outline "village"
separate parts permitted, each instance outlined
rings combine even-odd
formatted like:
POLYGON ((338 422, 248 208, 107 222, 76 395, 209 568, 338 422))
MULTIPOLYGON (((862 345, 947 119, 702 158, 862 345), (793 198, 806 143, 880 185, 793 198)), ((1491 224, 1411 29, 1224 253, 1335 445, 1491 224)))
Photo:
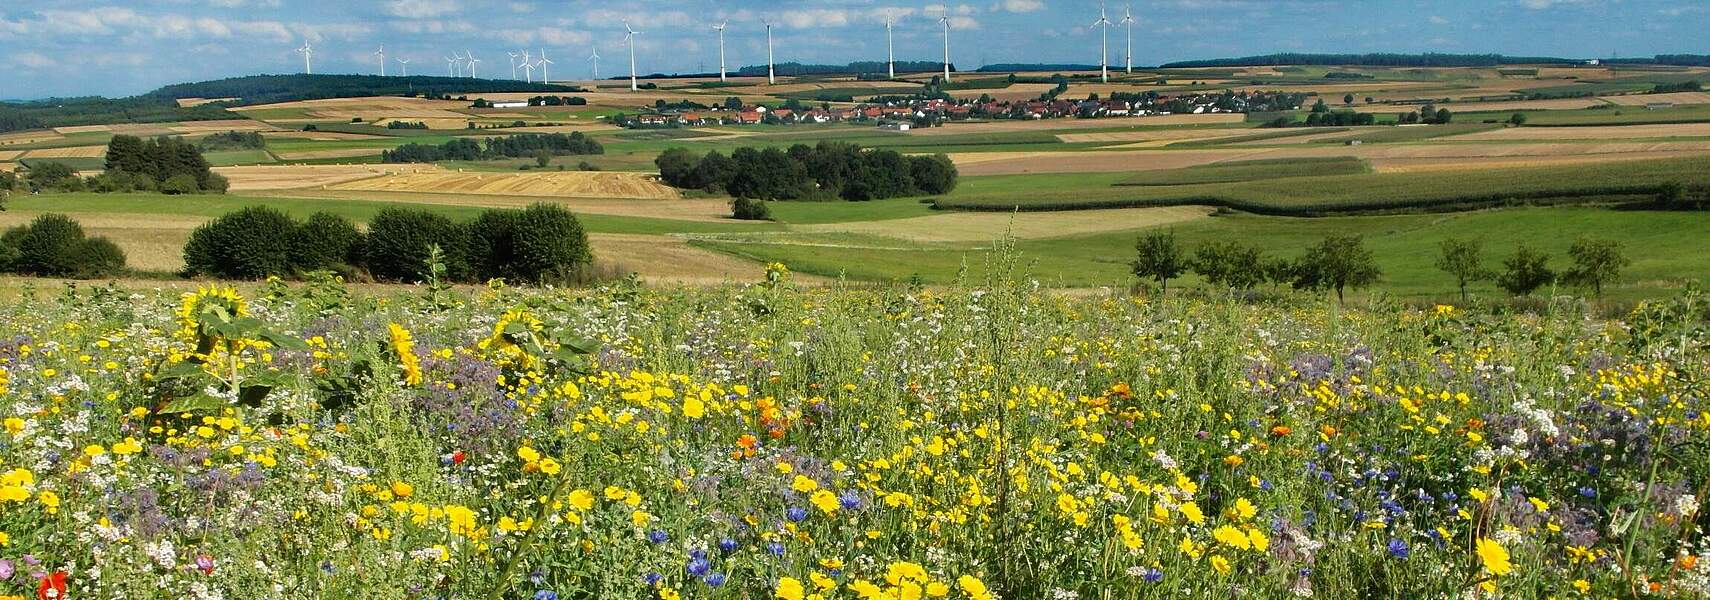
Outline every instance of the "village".
POLYGON ((745 104, 734 98, 725 104, 708 107, 656 105, 654 109, 636 115, 613 115, 612 123, 631 128, 692 127, 719 125, 873 123, 884 129, 903 130, 940 125, 945 122, 978 119, 1119 118, 1182 114, 1240 113, 1299 109, 1307 95, 1290 93, 1228 91, 1164 96, 1154 93, 1118 93, 1102 100, 1096 93, 1082 100, 1059 99, 1054 93, 1026 101, 995 100, 986 95, 973 100, 944 97, 878 98, 846 107, 833 106, 828 102, 813 107, 795 99, 776 106, 745 104))

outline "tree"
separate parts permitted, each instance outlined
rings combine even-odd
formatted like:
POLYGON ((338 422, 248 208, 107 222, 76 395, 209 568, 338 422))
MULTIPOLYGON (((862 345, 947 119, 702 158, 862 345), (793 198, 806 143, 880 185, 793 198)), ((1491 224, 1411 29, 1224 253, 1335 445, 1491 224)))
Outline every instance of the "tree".
POLYGON ((935 195, 948 193, 954 189, 957 183, 958 171, 953 162, 944 153, 930 156, 918 156, 909 158, 910 169, 914 186, 922 193, 935 195))
POLYGON ((1538 289, 1555 281, 1558 275, 1547 266, 1548 256, 1522 244, 1513 255, 1504 261, 1504 271, 1496 277, 1497 285, 1514 296, 1527 296, 1538 289))
POLYGON ((1309 289, 1330 289, 1335 291, 1339 303, 1344 300, 1344 289, 1365 287, 1377 281, 1381 275, 1371 251, 1365 247, 1361 235, 1331 235, 1309 250, 1297 265, 1295 287, 1309 289))
POLYGON ((1449 124, 1452 119, 1452 114, 1450 110, 1446 108, 1438 109, 1435 115, 1435 123, 1440 124, 1449 124))
POLYGON ((1571 284, 1591 288, 1600 299, 1604 285, 1617 280, 1622 269, 1631 264, 1631 260, 1623 255, 1620 244, 1616 241, 1582 236, 1571 245, 1568 252, 1574 263, 1574 267, 1564 273, 1564 280, 1571 284))
POLYGON ((1311 113, 1321 113, 1328 112, 1328 107, 1322 98, 1319 98, 1311 108, 1311 113))
POLYGON ((292 240, 299 226, 291 217, 275 209, 259 206, 252 206, 221 216, 193 230, 183 250, 186 274, 238 279, 259 279, 271 275, 290 275, 292 263, 292 240))
POLYGON ((1511 125, 1519 126, 1524 125, 1527 121, 1528 117, 1525 113, 1517 112, 1512 114, 1508 121, 1511 125))
POLYGON ((1351 93, 1345 95, 1343 99, 1345 105, 1350 105, 1354 104, 1355 97, 1351 93))
POLYGON ((1187 261, 1172 231, 1150 233, 1137 239, 1136 247, 1138 256, 1132 264, 1133 273, 1139 277, 1156 281, 1160 286, 1160 293, 1166 293, 1168 280, 1179 277, 1188 269, 1187 261))
POLYGON ((1481 266, 1482 241, 1474 239, 1447 238, 1440 245, 1440 253, 1437 263, 1438 268, 1450 274, 1456 278, 1461 297, 1463 303, 1467 301, 1467 285, 1471 282, 1488 278, 1491 274, 1481 266))
POLYGON ((654 161, 661 175, 663 182, 674 187, 683 188, 698 188, 703 186, 694 185, 694 174, 699 163, 693 152, 683 148, 670 148, 661 153, 654 161))
POLYGON ((1266 279, 1261 254, 1257 249, 1235 241, 1208 242, 1197 249, 1192 264, 1193 271, 1212 283, 1239 290, 1248 289, 1266 279))

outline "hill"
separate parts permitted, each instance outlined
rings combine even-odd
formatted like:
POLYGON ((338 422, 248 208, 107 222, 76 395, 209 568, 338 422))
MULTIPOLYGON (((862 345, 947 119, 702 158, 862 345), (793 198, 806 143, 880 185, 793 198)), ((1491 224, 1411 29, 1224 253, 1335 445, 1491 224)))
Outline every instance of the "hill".
POLYGON ((1577 64, 1583 62, 1576 59, 1549 57, 1519 57, 1496 54, 1445 54, 1437 53, 1409 54, 1389 53, 1343 54, 1280 53, 1264 55, 1176 62, 1162 65, 1163 68, 1229 67, 1303 65, 1332 66, 1353 65, 1407 67, 1484 67, 1511 64, 1577 64))
POLYGON ((517 82, 513 80, 500 80, 430 76, 386 77, 371 75, 259 75, 166 86, 144 95, 175 100, 190 98, 236 98, 232 105, 247 105, 347 97, 423 95, 430 97, 503 92, 539 92, 552 93, 581 91, 577 86, 517 82))

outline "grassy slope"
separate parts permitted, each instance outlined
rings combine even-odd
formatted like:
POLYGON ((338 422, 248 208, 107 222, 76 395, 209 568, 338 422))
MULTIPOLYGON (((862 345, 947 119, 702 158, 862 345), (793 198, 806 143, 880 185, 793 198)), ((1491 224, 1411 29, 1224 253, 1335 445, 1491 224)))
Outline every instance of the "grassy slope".
POLYGON ((1116 185, 1131 186, 1161 186, 1235 182, 1300 177, 1357 174, 1369 172, 1369 167, 1364 161, 1354 157, 1326 157, 1318 158, 1278 159, 1228 162, 1177 169, 1141 172, 1121 181, 1116 185))
MULTIPOLYGON (((1237 239, 1277 255, 1297 256, 1307 246, 1334 232, 1364 234, 1386 277, 1379 289, 1405 296, 1444 296, 1454 287, 1451 279, 1433 266, 1438 244, 1446 237, 1481 238, 1486 241, 1486 265, 1495 269, 1517 244, 1530 244, 1553 255, 1552 266, 1566 267, 1565 248, 1579 235, 1595 235, 1621 241, 1634 262, 1610 296, 1634 297, 1660 294, 1662 280, 1710 279, 1710 248, 1695 241, 1710 238, 1710 213, 1627 212, 1587 208, 1525 208, 1442 215, 1403 215, 1312 219, 1242 215, 1201 220, 1172 228, 1187 248, 1213 239, 1237 239)), ((929 281, 939 282, 952 280, 964 264, 978 277, 989 258, 989 245, 927 246, 905 249, 870 249, 841 244, 810 245, 727 241, 697 241, 697 245, 758 260, 783 262, 802 272, 876 280, 901 280, 917 274, 929 281)), ((1033 277, 1047 283, 1076 286, 1126 285, 1134 281, 1128 270, 1137 231, 1024 241, 1017 244, 1033 277)), ((1496 293, 1490 283, 1477 285, 1479 293, 1496 293)), ((1194 276, 1183 279, 1187 285, 1197 284, 1194 276)))

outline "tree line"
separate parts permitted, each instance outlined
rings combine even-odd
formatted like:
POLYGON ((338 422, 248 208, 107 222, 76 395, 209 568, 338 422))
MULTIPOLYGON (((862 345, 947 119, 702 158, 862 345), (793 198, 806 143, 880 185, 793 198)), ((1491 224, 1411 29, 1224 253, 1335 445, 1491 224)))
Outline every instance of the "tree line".
POLYGON ((247 76, 200 82, 166 85, 144 96, 170 101, 185 98, 236 98, 231 104, 249 105, 317 99, 375 96, 419 96, 435 98, 456 95, 508 92, 571 92, 582 91, 578 86, 518 82, 510 80, 499 80, 417 75, 407 77, 368 75, 287 74, 247 76))
POLYGON ((388 163, 426 163, 450 160, 469 161, 524 157, 604 154, 604 148, 599 142, 579 132, 566 133, 539 134, 519 134, 510 136, 487 138, 482 142, 467 138, 457 138, 440 145, 406 144, 382 152, 382 161, 388 163))
POLYGON ((1345 54, 1292 53, 1278 53, 1265 55, 1175 62, 1164 64, 1162 68, 1281 66, 1309 65, 1318 66, 1379 66, 1402 67, 1484 67, 1511 64, 1579 64, 1581 60, 1552 57, 1525 57, 1494 54, 1456 54, 1434 53, 1412 54, 1386 53, 1345 54))
MULTIPOLYGON (((1329 235, 1297 258, 1266 256, 1260 248, 1233 240, 1206 242, 1190 253, 1179 244, 1173 232, 1163 231, 1141 236, 1136 243, 1137 257, 1131 264, 1134 275, 1157 284, 1165 292, 1169 281, 1193 271, 1210 284, 1234 290, 1249 290, 1261 284, 1287 285, 1297 289, 1334 291, 1340 302, 1346 289, 1366 287, 1380 280, 1382 273, 1360 235, 1329 235)), ((1549 267, 1550 256, 1523 244, 1496 270, 1485 267, 1481 239, 1446 238, 1440 245, 1436 266, 1455 279, 1463 301, 1467 300, 1467 286, 1478 281, 1492 281, 1501 289, 1517 297, 1528 296, 1542 287, 1559 282, 1582 287, 1601 297, 1604 287, 1618 280, 1621 270, 1631 264, 1618 242, 1587 236, 1576 239, 1567 253, 1574 264, 1561 272, 1549 267)))
MULTIPOLYGON (((224 192, 228 187, 224 177, 214 174, 198 146, 181 138, 161 137, 148 140, 126 135, 115 135, 109 142, 105 165, 106 171, 101 177, 112 179, 130 179, 133 190, 136 186, 148 187, 143 181, 152 181, 155 189, 170 193, 189 193, 199 191, 224 192)), ((241 134, 237 134, 237 138, 246 138, 241 134)))
MULTIPOLYGON (((805 64, 794 62, 775 63, 772 68, 778 76, 820 75, 851 75, 887 73, 887 63, 882 61, 856 61, 843 65, 817 64, 805 64)), ((896 72, 933 72, 942 70, 944 63, 931 61, 896 61, 894 65, 896 72)), ((755 77, 767 76, 768 72, 767 65, 742 66, 734 74, 738 76, 755 77)), ((951 71, 957 71, 952 63, 951 71)))
POLYGON ((813 146, 798 144, 787 149, 742 147, 727 156, 715 151, 700 156, 684 148, 668 149, 655 160, 665 183, 674 187, 726 193, 733 197, 764 200, 838 199, 858 201, 927 194, 943 194, 955 189, 958 171, 946 156, 905 156, 892 150, 866 149, 844 142, 822 141, 813 146))
POLYGON ((335 271, 350 278, 400 282, 479 282, 498 278, 535 283, 571 282, 585 277, 593 259, 584 229, 574 215, 560 206, 542 203, 523 209, 490 209, 464 224, 422 209, 386 208, 374 215, 364 232, 343 216, 321 211, 301 221, 269 207, 249 207, 217 218, 193 231, 183 250, 186 276, 209 276, 232 279, 258 279, 271 276, 292 277, 316 271, 335 271))

